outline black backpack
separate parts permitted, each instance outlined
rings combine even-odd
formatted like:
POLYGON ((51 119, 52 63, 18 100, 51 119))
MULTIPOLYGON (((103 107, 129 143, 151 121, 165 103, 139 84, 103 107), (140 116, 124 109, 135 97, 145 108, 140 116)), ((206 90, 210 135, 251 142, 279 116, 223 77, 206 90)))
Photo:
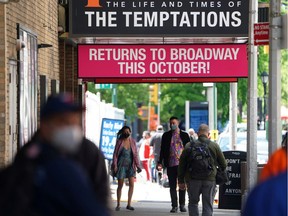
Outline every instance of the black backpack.
POLYGON ((200 179, 208 177, 212 173, 213 169, 212 162, 211 163, 212 159, 208 146, 209 142, 208 143, 199 141, 200 140, 190 141, 191 147, 190 145, 190 150, 188 166, 189 171, 191 175, 191 177, 196 178, 200 178, 200 179))

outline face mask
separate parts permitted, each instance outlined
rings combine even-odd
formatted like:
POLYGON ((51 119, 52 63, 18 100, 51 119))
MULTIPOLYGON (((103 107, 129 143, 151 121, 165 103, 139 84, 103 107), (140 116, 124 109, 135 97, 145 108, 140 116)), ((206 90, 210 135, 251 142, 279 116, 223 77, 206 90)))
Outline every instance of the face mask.
POLYGON ((124 133, 123 136, 125 138, 127 138, 131 135, 128 133, 124 133))
POLYGON ((177 125, 170 125, 171 129, 172 131, 173 129, 173 131, 177 129, 177 125))
POLYGON ((65 127, 55 130, 53 134, 52 133, 52 138, 51 143, 52 141, 53 146, 60 150, 65 152, 66 153, 74 153, 78 150, 80 145, 83 138, 83 134, 80 126, 69 126, 65 127))

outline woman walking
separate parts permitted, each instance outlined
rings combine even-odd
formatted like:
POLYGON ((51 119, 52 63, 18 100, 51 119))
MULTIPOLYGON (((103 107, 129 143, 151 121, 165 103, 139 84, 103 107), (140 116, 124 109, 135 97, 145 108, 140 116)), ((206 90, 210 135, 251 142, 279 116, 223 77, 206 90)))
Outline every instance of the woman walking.
POLYGON ((117 138, 116 145, 114 150, 112 168, 118 180, 117 197, 117 205, 115 210, 118 211, 120 210, 120 203, 122 190, 125 178, 128 178, 129 182, 128 199, 128 203, 126 209, 133 211, 135 209, 131 206, 131 202, 134 188, 134 180, 136 172, 141 172, 137 151, 136 143, 131 137, 131 130, 129 126, 125 126, 117 133, 117 138))

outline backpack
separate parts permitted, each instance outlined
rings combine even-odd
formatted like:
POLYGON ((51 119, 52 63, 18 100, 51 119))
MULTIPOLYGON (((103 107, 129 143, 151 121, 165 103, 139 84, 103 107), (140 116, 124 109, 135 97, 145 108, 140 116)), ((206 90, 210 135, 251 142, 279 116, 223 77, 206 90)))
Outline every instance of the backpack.
POLYGON ((207 178, 212 173, 213 169, 212 163, 211 162, 212 158, 209 150, 208 143, 199 141, 200 140, 195 140, 197 141, 191 141, 190 151, 188 163, 188 169, 192 177, 197 179, 198 178, 202 179, 203 178, 207 178))

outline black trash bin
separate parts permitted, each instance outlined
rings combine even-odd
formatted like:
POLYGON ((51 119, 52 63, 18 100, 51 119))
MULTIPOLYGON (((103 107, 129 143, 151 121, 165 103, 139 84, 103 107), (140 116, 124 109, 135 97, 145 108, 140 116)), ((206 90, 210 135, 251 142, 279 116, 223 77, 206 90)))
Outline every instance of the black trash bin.
POLYGON ((227 169, 229 178, 229 182, 223 185, 219 185, 219 203, 218 208, 221 209, 241 209, 241 199, 242 195, 241 188, 241 163, 242 161, 246 161, 247 155, 247 153, 242 151, 225 151, 223 153, 227 162, 227 169))

